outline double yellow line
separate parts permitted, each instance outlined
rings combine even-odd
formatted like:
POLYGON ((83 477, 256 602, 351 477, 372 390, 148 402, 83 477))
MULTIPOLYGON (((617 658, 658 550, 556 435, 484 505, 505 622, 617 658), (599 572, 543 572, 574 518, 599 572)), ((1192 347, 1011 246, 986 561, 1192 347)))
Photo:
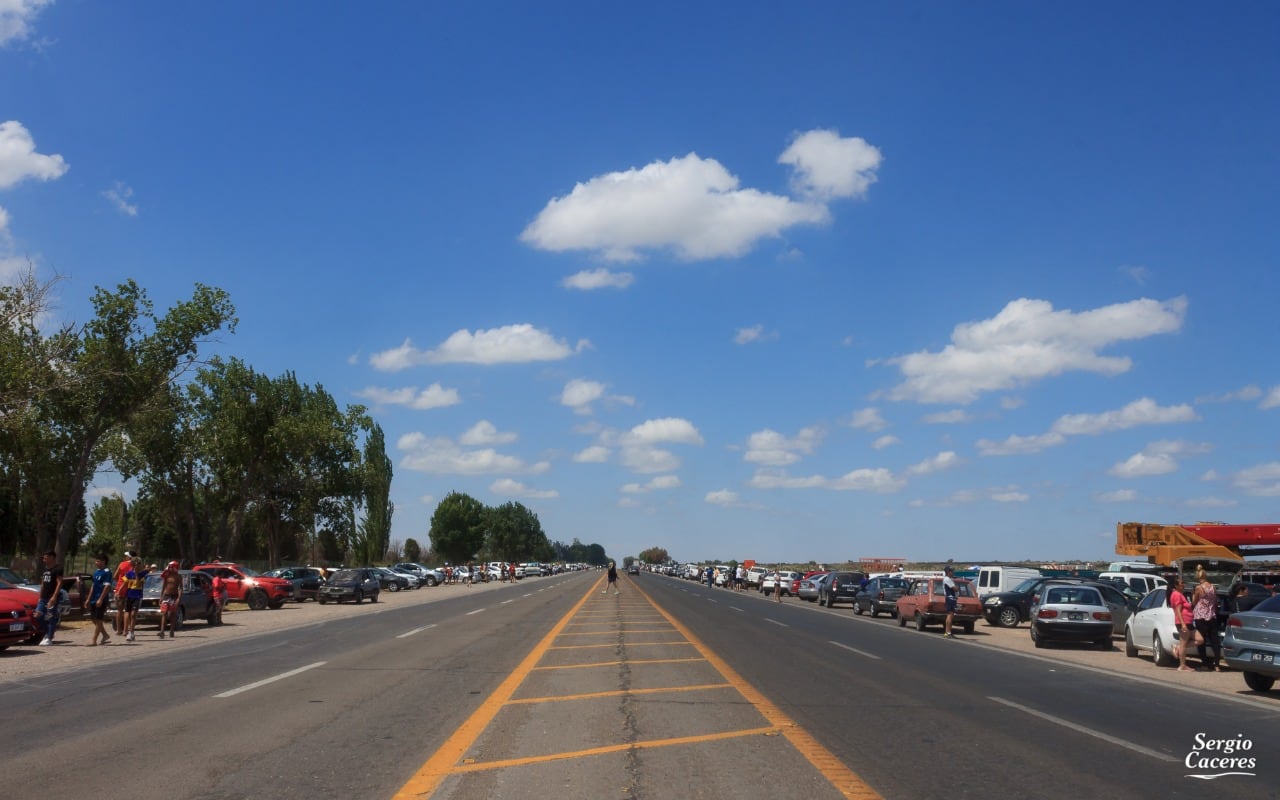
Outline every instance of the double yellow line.
MULTIPOLYGON (((880 800, 880 795, 738 674, 688 630, 631 582, 630 590, 646 600, 685 641, 662 643, 691 646, 701 658, 634 660, 571 665, 575 668, 640 663, 666 663, 704 660, 724 678, 724 683, 652 689, 631 689, 583 695, 514 699, 515 693, 561 636, 578 636, 584 634, 565 634, 566 628, 597 591, 598 581, 566 614, 477 709, 394 795, 395 800, 430 797, 447 776, 659 747, 682 746, 757 735, 780 735, 845 797, 854 800, 880 800), (765 718, 766 726, 722 732, 627 743, 528 757, 470 763, 464 757, 505 706, 577 699, 699 690, 732 687, 765 718)), ((570 647, 593 647, 597 645, 570 645, 570 647)), ((540 669, 568 668, 561 666, 540 669)))

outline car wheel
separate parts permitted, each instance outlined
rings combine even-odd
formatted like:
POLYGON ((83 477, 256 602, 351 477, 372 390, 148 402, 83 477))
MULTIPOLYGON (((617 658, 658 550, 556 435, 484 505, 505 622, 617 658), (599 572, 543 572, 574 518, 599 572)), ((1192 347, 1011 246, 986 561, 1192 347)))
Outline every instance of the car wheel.
POLYGON ((1136 657, 1138 654, 1138 649, 1132 639, 1132 631, 1128 628, 1125 629, 1125 655, 1128 657, 1136 657))
POLYGON ((1251 689, 1257 692, 1267 692, 1273 687, 1275 680, 1273 677, 1263 675, 1256 672, 1246 671, 1244 674, 1244 679, 1247 686, 1251 689))
POLYGON ((855 615, 861 616, 863 612, 860 604, 855 601, 853 604, 853 611, 855 615))
POLYGON ((363 598, 363 592, 358 590, 354 596, 355 603, 358 605, 362 602, 363 598))
POLYGON ((1153 659, 1156 666, 1172 666, 1175 660, 1170 652, 1166 650, 1164 645, 1158 632, 1153 634, 1153 659))
POLYGON ((1112 640, 1111 636, 1106 636, 1108 637, 1097 640, 1095 644, 1101 651, 1110 651, 1112 648, 1112 640))
POLYGON ((898 623, 899 628, 906 626, 906 617, 900 614, 897 617, 898 623))
POLYGON ((818 605, 825 607, 827 604, 825 595, 820 593, 818 599, 818 605))
POLYGON ((966 634, 974 634, 974 622, 963 623, 963 629, 966 634))
POLYGON ((278 609, 283 606, 285 601, 283 599, 279 600, 268 602, 268 607, 272 609, 278 609))
POLYGON ((425 585, 429 587, 433 587, 437 585, 437 580, 433 577, 427 577, 425 580, 425 585))
POLYGON ((174 630, 182 630, 185 622, 186 617, 185 608, 180 604, 177 609, 174 624, 174 630))
POLYGON ((868 612, 872 618, 877 618, 879 615, 879 610, 874 602, 869 605, 868 612))
POLYGON ((1045 644, 1044 640, 1037 635, 1034 625, 1032 625, 1030 629, 1030 635, 1034 645, 1037 648, 1043 648, 1045 644))
POLYGON ((922 632, 926 630, 927 626, 924 616, 918 612, 916 612, 914 619, 916 630, 922 632))
POLYGON ((394 592, 398 592, 401 587, 397 582, 393 582, 388 585, 387 590, 394 592))
POLYGON ((997 617, 997 621, 1000 627, 1011 628, 1017 627, 1021 621, 1020 614, 1015 607, 1009 606, 1001 609, 997 617))
POLYGON ((377 603, 379 599, 379 593, 376 592, 370 595, 369 599, 371 603, 377 603))
POLYGON ((318 596, 317 599, 318 603, 322 605, 327 604, 328 600, 325 596, 318 596))
POLYGON ((266 593, 260 590, 252 590, 246 597, 246 601, 250 610, 263 610, 267 608, 268 604, 268 599, 266 593))

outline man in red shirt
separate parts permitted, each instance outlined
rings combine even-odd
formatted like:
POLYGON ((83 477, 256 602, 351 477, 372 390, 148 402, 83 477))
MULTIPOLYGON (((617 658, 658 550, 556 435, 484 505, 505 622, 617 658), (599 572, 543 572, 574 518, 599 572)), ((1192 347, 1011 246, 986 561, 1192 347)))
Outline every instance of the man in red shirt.
POLYGON ((124 620, 124 604, 126 593, 126 574, 133 568, 131 563, 133 555, 130 551, 126 551, 121 561, 114 572, 115 587, 114 594, 116 606, 116 613, 113 619, 113 628, 116 633, 123 635, 125 631, 124 620))

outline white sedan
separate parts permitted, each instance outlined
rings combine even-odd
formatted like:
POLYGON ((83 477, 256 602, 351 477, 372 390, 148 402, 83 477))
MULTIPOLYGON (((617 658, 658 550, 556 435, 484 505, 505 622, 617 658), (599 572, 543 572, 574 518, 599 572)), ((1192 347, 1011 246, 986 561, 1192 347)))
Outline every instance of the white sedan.
POLYGON ((1125 655, 1133 658, 1141 652, 1151 652, 1156 666, 1173 666, 1178 663, 1173 651, 1179 639, 1173 611, 1166 601, 1167 588, 1161 587, 1146 594, 1140 602, 1135 612, 1130 615, 1125 625, 1125 655))

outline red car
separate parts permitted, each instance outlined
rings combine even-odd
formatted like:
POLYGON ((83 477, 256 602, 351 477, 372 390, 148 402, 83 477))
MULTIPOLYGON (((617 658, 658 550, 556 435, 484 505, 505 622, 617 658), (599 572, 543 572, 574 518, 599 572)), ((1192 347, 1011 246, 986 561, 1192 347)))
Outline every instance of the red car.
POLYGON ((33 634, 35 627, 31 613, 26 604, 16 597, 11 597, 11 592, 2 592, 0 596, 0 651, 4 650, 11 645, 27 642, 33 634))
MULTIPOLYGON (((917 630, 924 631, 929 624, 943 624, 946 615, 943 577, 914 580, 907 591, 896 602, 899 627, 904 627, 908 621, 914 621, 917 630)), ((973 633, 975 622, 983 617, 982 606, 971 581, 964 579, 953 579, 956 586, 957 604, 952 625, 960 625, 967 634, 973 633)))
POLYGON ((251 610, 261 610, 267 608, 277 609, 293 596, 294 588, 292 581, 285 579, 264 576, 243 565, 223 562, 214 562, 195 566, 194 571, 206 573, 212 578, 221 575, 226 589, 227 601, 245 602, 251 610))

